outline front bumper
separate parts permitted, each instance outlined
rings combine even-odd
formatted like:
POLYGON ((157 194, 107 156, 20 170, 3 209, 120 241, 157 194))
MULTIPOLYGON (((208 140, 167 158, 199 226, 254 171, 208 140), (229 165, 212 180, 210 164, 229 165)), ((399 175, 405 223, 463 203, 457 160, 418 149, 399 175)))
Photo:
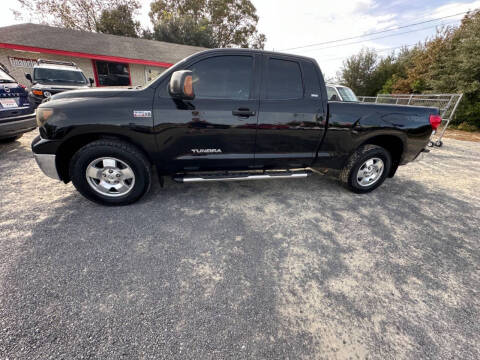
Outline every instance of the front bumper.
POLYGON ((45 98, 46 97, 40 96, 34 95, 34 94, 30 92, 28 95, 30 103, 33 104, 34 108, 36 108, 42 103, 45 98))
POLYGON ((0 123, 0 138, 6 138, 18 135, 32 130, 36 128, 36 123, 35 112, 30 114, 24 115, 8 118, 9 121, 0 123))
POLYGON ((60 180, 60 179, 56 166, 56 155, 48 154, 38 154, 34 153, 34 157, 39 167, 45 175, 51 178, 58 180, 60 180))

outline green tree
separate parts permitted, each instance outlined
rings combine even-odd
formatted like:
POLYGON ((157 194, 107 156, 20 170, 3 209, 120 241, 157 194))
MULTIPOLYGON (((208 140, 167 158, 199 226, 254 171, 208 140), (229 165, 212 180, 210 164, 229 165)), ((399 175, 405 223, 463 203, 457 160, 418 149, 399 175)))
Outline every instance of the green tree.
POLYGON ((351 88, 357 95, 367 96, 372 93, 372 84, 374 80, 374 71, 376 67, 378 56, 375 51, 364 47, 358 54, 353 55, 343 62, 343 67, 337 75, 340 83, 351 88))
POLYGON ((456 118, 456 123, 466 122, 480 128, 480 36, 480 11, 476 11, 466 15, 463 19, 460 26, 456 29, 449 32, 445 39, 442 52, 438 53, 436 61, 433 65, 431 71, 430 84, 433 90, 437 92, 460 92, 465 95, 457 111, 456 118))
POLYGON ((182 44, 196 46, 211 48, 215 47, 212 28, 206 19, 203 18, 197 21, 187 14, 181 17, 173 17, 166 19, 155 26, 153 32, 150 37, 156 40, 182 44))
POLYGON ((22 20, 31 21, 44 24, 80 30, 96 32, 103 11, 115 9, 121 6, 125 6, 131 14, 140 8, 138 0, 18 0, 21 10, 14 12, 16 18, 22 20))
POLYGON ((393 83, 392 77, 396 74, 401 73, 403 70, 402 66, 397 60, 394 54, 391 54, 379 60, 375 68, 370 77, 367 90, 368 96, 373 96, 379 93, 385 93, 384 85, 389 83, 388 87, 392 87, 393 83))
POLYGON ((156 0, 151 3, 151 10, 149 14, 154 27, 153 36, 156 40, 169 41, 173 38, 187 44, 210 47, 229 47, 234 46, 258 48, 263 48, 266 39, 265 35, 258 33, 257 28, 258 18, 255 7, 250 0, 156 0), (206 37, 210 37, 210 41, 206 41, 206 37))
POLYGON ((436 35, 410 49, 405 47, 398 53, 379 60, 374 50, 365 49, 347 59, 337 76, 340 82, 350 87, 360 95, 375 95, 379 93, 463 93, 464 97, 457 110, 454 123, 467 123, 467 127, 475 126, 480 129, 480 55, 480 9, 466 15, 458 27, 446 27, 439 30, 436 35))
POLYGON ((135 21, 132 17, 132 13, 129 8, 125 5, 119 5, 118 7, 110 10, 103 10, 99 20, 97 24, 96 30, 99 32, 116 35, 132 37, 138 37, 141 30, 139 21, 135 21))

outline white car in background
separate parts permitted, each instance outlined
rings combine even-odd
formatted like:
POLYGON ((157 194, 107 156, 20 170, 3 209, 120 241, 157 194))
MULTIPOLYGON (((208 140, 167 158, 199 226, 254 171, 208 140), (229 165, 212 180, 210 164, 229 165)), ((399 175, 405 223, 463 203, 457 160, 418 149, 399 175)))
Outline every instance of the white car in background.
POLYGON ((357 102, 359 101, 357 97, 353 91, 348 87, 336 84, 329 84, 327 83, 326 85, 328 102, 329 101, 338 101, 353 102, 357 102))

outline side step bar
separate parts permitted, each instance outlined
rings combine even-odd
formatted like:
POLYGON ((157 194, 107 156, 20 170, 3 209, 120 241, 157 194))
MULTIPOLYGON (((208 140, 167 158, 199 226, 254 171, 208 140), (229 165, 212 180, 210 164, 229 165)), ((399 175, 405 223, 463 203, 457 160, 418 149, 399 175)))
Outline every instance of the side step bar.
POLYGON ((254 173, 246 173, 204 174, 186 174, 176 175, 173 179, 174 181, 182 183, 197 182, 220 181, 235 181, 256 180, 273 179, 296 178, 304 178, 310 175, 312 172, 308 170, 303 171, 278 171, 254 173))

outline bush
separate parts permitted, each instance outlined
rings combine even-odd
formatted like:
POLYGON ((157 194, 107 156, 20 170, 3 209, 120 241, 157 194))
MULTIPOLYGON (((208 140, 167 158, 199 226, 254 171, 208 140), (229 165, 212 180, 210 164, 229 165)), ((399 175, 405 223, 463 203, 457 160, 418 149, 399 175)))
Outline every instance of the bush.
POLYGON ((461 124, 457 126, 457 129, 460 130, 471 132, 479 131, 480 129, 476 126, 472 124, 466 122, 462 122, 461 124))

